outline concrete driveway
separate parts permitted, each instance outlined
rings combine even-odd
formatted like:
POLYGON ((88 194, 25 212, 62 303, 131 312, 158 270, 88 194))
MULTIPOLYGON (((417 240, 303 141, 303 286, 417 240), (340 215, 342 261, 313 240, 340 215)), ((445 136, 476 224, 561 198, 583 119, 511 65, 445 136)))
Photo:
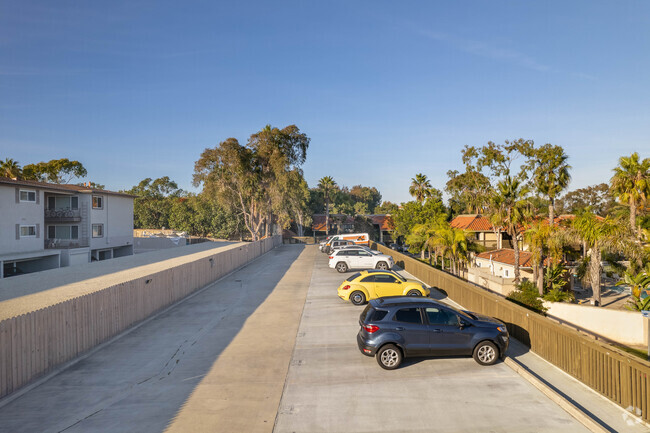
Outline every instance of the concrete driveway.
POLYGON ((366 431, 479 432, 571 432, 586 431, 581 425, 503 363, 483 368, 469 358, 409 359, 402 368, 391 372, 381 369, 373 358, 364 357, 355 346, 360 308, 338 299, 335 288, 346 277, 327 267, 327 257, 314 246, 286 245, 274 250, 194 296, 159 315, 0 408, 0 432, 239 432, 357 432, 366 431))
POLYGON ((322 253, 316 260, 287 380, 276 422, 275 432, 379 432, 416 431, 425 432, 582 432, 589 431, 502 362, 490 367, 481 367, 470 357, 455 357, 407 360, 399 370, 387 371, 380 368, 375 359, 362 355, 356 345, 359 315, 363 308, 341 300, 336 296, 336 287, 352 272, 341 274, 327 267, 327 258, 322 253))

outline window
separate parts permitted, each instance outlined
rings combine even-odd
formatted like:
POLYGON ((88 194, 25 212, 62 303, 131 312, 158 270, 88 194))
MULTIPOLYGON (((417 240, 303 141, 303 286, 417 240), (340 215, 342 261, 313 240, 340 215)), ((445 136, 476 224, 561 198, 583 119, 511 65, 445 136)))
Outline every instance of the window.
POLYGON ((359 250, 358 253, 359 256, 363 256, 366 257, 371 256, 371 254, 365 251, 359 250))
POLYGON ((451 312, 444 309, 431 307, 425 309, 429 323, 433 325, 448 325, 455 326, 459 324, 458 316, 451 312))
POLYGON ((359 251, 355 250, 341 250, 343 253, 343 255, 350 256, 357 256, 359 255, 359 251))
POLYGON ((396 314, 394 319, 401 322, 421 324, 422 320, 419 309, 417 308, 407 308, 398 310, 396 314))
POLYGON ((103 237, 103 224, 92 224, 92 237, 95 238, 103 237))
POLYGON ((372 307, 368 306, 362 313, 360 317, 360 322, 380 321, 387 315, 388 311, 384 310, 376 310, 372 307))
POLYGON ((32 190, 20 190, 19 196, 20 200, 20 202, 31 202, 35 203, 36 201, 36 191, 32 190))
POLYGON ((503 273, 504 277, 507 277, 505 278, 509 277, 509 271, 508 269, 504 269, 503 273))
POLYGON ((364 283, 368 283, 375 282, 375 276, 373 275, 366 277, 361 280, 360 282, 364 283))
POLYGON ((74 210, 78 210, 78 197, 60 196, 48 196, 48 210, 61 209, 69 210, 68 209, 74 210))
POLYGON ((103 209, 103 197, 101 196, 92 196, 92 208, 95 209, 103 209))
POLYGON ((357 272, 358 273, 355 273, 346 279, 345 281, 349 282, 354 280, 360 276, 361 274, 357 272))
POLYGON ((48 239, 79 239, 79 226, 59 226, 49 225, 48 228, 48 239))
POLYGON ((396 278, 390 275, 383 274, 379 274, 375 276, 375 282, 380 283, 393 283, 398 282, 396 278))
POLYGON ((36 226, 34 225, 21 225, 20 228, 20 237, 36 237, 36 226))

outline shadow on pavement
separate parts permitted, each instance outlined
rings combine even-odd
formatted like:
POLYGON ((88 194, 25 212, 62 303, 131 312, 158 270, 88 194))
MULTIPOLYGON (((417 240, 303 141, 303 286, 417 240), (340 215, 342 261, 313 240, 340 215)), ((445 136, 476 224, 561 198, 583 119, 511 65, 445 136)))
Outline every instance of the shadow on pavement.
POLYGON ((177 305, 53 377, 0 409, 0 432, 62 431, 71 432, 83 431, 104 432, 115 431, 162 432, 170 425, 196 387, 241 330, 248 319, 269 296, 297 258, 305 249, 304 245, 290 245, 277 248, 213 285, 177 305))

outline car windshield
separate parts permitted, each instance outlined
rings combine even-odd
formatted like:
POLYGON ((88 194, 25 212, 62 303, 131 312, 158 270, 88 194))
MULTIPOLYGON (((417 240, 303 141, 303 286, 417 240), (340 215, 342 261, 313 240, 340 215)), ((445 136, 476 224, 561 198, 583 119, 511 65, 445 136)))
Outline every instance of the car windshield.
POLYGON ((449 305, 446 305, 447 308, 451 309, 463 317, 468 318, 473 320, 477 320, 477 317, 470 313, 470 312, 457 309, 449 305))

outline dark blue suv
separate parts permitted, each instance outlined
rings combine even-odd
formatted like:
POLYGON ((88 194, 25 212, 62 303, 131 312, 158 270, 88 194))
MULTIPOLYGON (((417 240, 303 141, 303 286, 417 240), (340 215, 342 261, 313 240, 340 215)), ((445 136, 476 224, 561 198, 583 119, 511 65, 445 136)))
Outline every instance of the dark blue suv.
POLYGON ((358 346, 362 353, 368 356, 376 356, 377 361, 382 368, 390 370, 397 368, 405 357, 437 355, 472 355, 480 365, 492 365, 500 358, 504 358, 509 342, 509 336, 505 325, 496 319, 467 311, 458 310, 429 298, 419 298, 400 296, 374 299, 367 306, 360 316, 361 328, 357 336, 358 346))

